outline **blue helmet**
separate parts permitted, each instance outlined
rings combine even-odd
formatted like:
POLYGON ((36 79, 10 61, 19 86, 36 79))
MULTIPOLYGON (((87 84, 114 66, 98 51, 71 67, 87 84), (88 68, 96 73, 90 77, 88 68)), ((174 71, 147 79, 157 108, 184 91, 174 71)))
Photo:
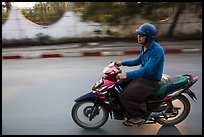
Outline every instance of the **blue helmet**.
POLYGON ((136 29, 136 32, 140 33, 149 37, 153 39, 155 39, 155 38, 157 34, 157 30, 155 26, 149 23, 145 23, 143 24, 138 28, 140 29, 136 29))

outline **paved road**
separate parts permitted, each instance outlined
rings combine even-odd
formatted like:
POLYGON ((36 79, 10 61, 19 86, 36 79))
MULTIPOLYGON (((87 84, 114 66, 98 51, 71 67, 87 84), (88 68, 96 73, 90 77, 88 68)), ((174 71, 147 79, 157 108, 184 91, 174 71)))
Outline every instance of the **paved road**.
MULTIPOLYGON (((121 121, 113 120, 109 119, 107 123, 101 128, 97 130, 84 130, 76 125, 71 118, 71 109, 74 103, 74 99, 89 91, 94 83, 102 76, 102 69, 111 61, 116 60, 122 60, 134 58, 136 56, 118 56, 96 57, 55 58, 35 59, 30 60, 26 59, 16 60, 18 59, 8 60, 2 60, 2 134, 5 135, 80 135, 163 135, 161 134, 170 135, 202 135, 202 53, 197 53, 189 54, 186 53, 182 54, 170 54, 166 55, 165 68, 165 73, 166 73, 172 76, 188 73, 194 74, 199 76, 199 80, 192 88, 198 98, 197 104, 191 100, 191 112, 185 121, 175 126, 165 127, 158 124, 137 126, 128 128, 123 126, 121 121)), ((124 67, 123 70, 126 71, 133 69, 124 67)))

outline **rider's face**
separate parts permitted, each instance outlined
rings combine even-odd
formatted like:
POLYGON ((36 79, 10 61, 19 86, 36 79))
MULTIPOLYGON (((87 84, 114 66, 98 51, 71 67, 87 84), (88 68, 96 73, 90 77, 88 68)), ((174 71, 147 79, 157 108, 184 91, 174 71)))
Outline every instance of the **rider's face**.
POLYGON ((139 34, 138 35, 137 37, 138 41, 139 44, 144 44, 145 42, 146 36, 139 34))

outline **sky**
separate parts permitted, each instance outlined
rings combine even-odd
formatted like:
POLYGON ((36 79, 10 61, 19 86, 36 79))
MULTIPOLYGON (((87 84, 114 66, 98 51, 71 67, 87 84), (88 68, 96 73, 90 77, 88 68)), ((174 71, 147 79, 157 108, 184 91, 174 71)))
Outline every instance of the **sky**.
POLYGON ((34 6, 36 2, 12 2, 10 3, 14 6, 17 6, 19 8, 26 7, 30 7, 34 6))

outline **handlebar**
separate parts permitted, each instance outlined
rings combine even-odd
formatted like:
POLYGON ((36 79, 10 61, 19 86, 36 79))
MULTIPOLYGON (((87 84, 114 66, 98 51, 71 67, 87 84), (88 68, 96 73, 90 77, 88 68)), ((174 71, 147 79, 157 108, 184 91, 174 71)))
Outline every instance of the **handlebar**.
POLYGON ((122 70, 120 68, 120 64, 119 66, 116 62, 114 62, 114 66, 120 71, 121 74, 122 70))

